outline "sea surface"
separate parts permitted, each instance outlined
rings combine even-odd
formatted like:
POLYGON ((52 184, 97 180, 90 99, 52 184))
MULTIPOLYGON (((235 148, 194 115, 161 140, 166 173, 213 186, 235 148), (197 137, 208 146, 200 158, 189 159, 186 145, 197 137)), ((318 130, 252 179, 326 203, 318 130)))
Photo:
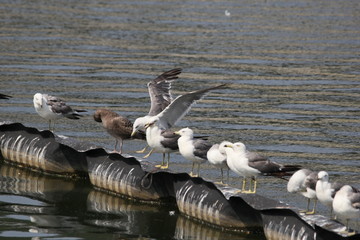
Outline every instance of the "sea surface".
MULTIPOLYGON (((279 163, 299 164, 308 169, 328 171, 331 181, 339 180, 360 188, 360 4, 358 0, 301 0, 297 1, 279 0, 156 1, 40 0, 1 0, 0 8, 0 92, 14 97, 8 100, 0 100, 0 121, 12 121, 40 129, 48 129, 48 122, 35 113, 32 101, 34 93, 47 93, 61 98, 74 108, 88 110, 81 120, 62 119, 56 122, 55 133, 67 136, 112 150, 115 142, 91 116, 97 108, 107 108, 133 120, 148 113, 150 102, 146 84, 161 73, 174 68, 183 68, 179 79, 172 83, 172 96, 224 83, 229 84, 228 88, 213 91, 195 105, 175 129, 191 127, 197 135, 208 135, 211 142, 218 143, 224 140, 244 142, 249 150, 258 152, 279 163)), ((11 239, 131 239, 253 239, 254 236, 227 232, 187 218, 176 211, 173 206, 155 206, 133 202, 94 189, 88 182, 54 177, 25 170, 3 163, 0 167, 0 237, 11 239)), ((259 177, 258 194, 301 208, 306 208, 306 201, 302 196, 286 192, 286 181, 270 177, 259 177)), ((178 154, 172 154, 170 166, 172 171, 190 172, 192 164, 178 154)), ((220 171, 206 163, 201 166, 201 176, 215 181, 220 180, 220 171)), ((124 152, 140 157, 144 155, 132 153, 147 145, 140 141, 125 141, 124 152)), ((229 186, 241 187, 241 178, 230 172, 229 186)), ((329 216, 330 210, 318 203, 318 213, 329 216)), ((161 162, 161 154, 153 154, 148 161, 161 162)), ((351 220, 350 227, 360 230, 359 220, 351 220)))

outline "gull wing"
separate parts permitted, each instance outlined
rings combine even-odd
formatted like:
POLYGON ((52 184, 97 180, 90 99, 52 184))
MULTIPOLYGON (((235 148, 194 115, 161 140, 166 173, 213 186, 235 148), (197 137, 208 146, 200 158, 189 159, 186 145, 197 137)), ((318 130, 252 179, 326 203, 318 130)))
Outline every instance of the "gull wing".
POLYGON ((336 181, 336 182, 331 183, 331 190, 332 194, 331 192, 331 197, 334 198, 336 194, 336 192, 340 190, 343 185, 344 187, 344 184, 336 181))
POLYGON ((5 94, 1 94, 0 92, 0 99, 8 99, 12 97, 12 96, 7 95, 5 94))
POLYGON ((228 84, 222 84, 217 86, 195 91, 185 94, 179 96, 169 105, 160 113, 157 115, 159 118, 160 127, 165 129, 169 129, 173 126, 184 117, 191 108, 194 103, 198 100, 202 99, 209 91, 221 88, 223 88, 228 84))
POLYGON ((163 137, 163 141, 162 139, 161 143, 164 147, 169 148, 173 150, 178 150, 178 145, 177 141, 180 137, 180 135, 174 133, 173 131, 169 130, 165 130, 161 132, 161 136, 163 137))
POLYGON ((359 190, 355 189, 357 190, 352 192, 349 195, 349 199, 351 203, 352 206, 357 209, 360 209, 360 192, 356 192, 359 190))
MULTIPOLYGON (((290 172, 295 171, 300 169, 300 165, 285 165, 270 161, 267 157, 261 155, 255 152, 246 151, 246 158, 247 156, 249 162, 248 163, 249 166, 258 170, 264 174, 267 175, 287 175, 287 172, 290 172)), ((315 188, 316 180, 316 175, 312 175, 313 179, 309 179, 308 181, 312 180, 307 184, 311 184, 313 188, 314 186, 315 188)))
POLYGON ((177 79, 182 70, 181 68, 176 68, 169 71, 163 73, 156 78, 151 81, 147 84, 150 98, 151 102, 151 105, 150 110, 148 114, 150 116, 154 116, 158 114, 162 111, 171 103, 172 99, 172 97, 170 91, 171 87, 171 83, 172 81, 177 79))
POLYGON ((62 100, 59 98, 45 94, 43 94, 44 99, 45 97, 46 103, 46 104, 50 106, 51 111, 57 114, 61 114, 68 118, 73 119, 79 119, 79 118, 81 115, 76 112, 87 112, 84 110, 77 110, 74 112, 75 111, 62 100))
POLYGON ((207 159, 207 153, 212 146, 209 142, 201 139, 196 139, 193 141, 194 147, 194 155, 203 159, 207 159))

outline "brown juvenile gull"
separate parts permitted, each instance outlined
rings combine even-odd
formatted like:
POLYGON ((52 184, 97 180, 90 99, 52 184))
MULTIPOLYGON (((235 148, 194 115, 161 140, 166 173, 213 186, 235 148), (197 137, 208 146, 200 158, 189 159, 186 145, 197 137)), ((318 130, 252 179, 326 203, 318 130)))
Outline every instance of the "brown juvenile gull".
POLYGON ((106 109, 99 109, 94 113, 93 117, 96 122, 101 122, 103 126, 108 133, 116 139, 115 143, 114 152, 122 153, 123 140, 132 138, 137 139, 145 139, 145 134, 140 132, 136 133, 135 135, 131 136, 133 124, 130 120, 110 110, 106 109), (119 145, 119 150, 117 150, 117 145, 119 145))
POLYGON ((295 171, 299 169, 299 165, 285 165, 270 161, 269 159, 257 153, 248 151, 245 146, 242 142, 238 142, 233 144, 228 144, 224 146, 227 156, 227 163, 230 169, 244 178, 241 192, 246 193, 256 193, 257 182, 256 179, 257 175, 275 176, 279 177, 283 176, 288 175, 288 172, 295 171), (249 189, 245 191, 246 178, 251 178, 250 183, 249 189), (251 181, 255 182, 251 191, 251 181))
POLYGON ((51 123, 52 119, 54 121, 53 126, 53 131, 55 128, 55 120, 64 117, 71 119, 81 119, 79 118, 83 116, 78 113, 81 112, 86 112, 85 110, 81 110, 75 109, 74 110, 69 106, 62 100, 56 97, 46 94, 36 93, 34 96, 33 101, 36 112, 42 117, 48 120, 49 120, 49 130, 51 130, 51 123))
POLYGON ((0 92, 0 99, 8 99, 13 97, 5 94, 1 94, 0 92))
MULTIPOLYGON (((145 133, 145 125, 148 121, 150 117, 158 114, 162 111, 171 103, 173 99, 170 91, 172 82, 177 79, 182 70, 181 68, 176 68, 169 71, 163 73, 154 79, 150 81, 147 85, 151 102, 151 106, 149 112, 146 116, 140 117, 135 120, 133 125, 132 134, 134 135, 138 132, 145 133)), ((147 149, 145 148, 137 153, 143 152, 147 149)))
POLYGON ((306 214, 314 214, 316 209, 317 200, 316 193, 316 185, 318 172, 307 169, 301 169, 297 171, 290 177, 290 178, 287 184, 287 188, 288 192, 293 193, 299 193, 304 196, 307 200, 307 206, 305 211, 301 211, 299 212, 304 212, 306 214), (314 203, 312 211, 309 211, 309 208, 311 199, 313 199, 314 203))
MULTIPOLYGON (((225 84, 217 85, 217 86, 195 91, 178 96, 176 99, 161 112, 155 116, 150 117, 146 125, 146 138, 148 145, 153 149, 143 158, 146 158, 150 156, 152 152, 168 153, 168 160, 170 152, 164 152, 163 146, 163 137, 162 135, 164 131, 169 129, 173 126, 185 116, 187 112, 191 109, 192 105, 196 103, 196 101, 201 99, 209 92, 216 89, 223 88, 228 85, 225 84)), ((163 168, 167 168, 170 164, 166 164, 163 168)), ((163 163, 164 161, 164 154, 163 156, 163 163)))

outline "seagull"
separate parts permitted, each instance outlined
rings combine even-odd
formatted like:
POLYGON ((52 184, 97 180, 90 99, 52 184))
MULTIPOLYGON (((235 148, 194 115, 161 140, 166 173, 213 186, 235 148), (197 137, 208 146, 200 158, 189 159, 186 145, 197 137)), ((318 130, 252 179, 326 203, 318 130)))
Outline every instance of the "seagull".
MULTIPOLYGON (((147 123, 151 116, 155 116, 165 109, 173 100, 172 96, 170 92, 172 82, 177 79, 182 70, 181 68, 175 68, 171 70, 163 73, 151 81, 147 83, 150 98, 151 102, 151 106, 148 114, 145 116, 137 118, 134 122, 132 131, 132 135, 134 135, 138 132, 145 133, 145 124, 147 123)), ((137 152, 140 153, 145 152, 146 148, 137 152)))
MULTIPOLYGON (((147 142, 150 147, 155 146, 157 147, 148 153, 144 158, 148 157, 154 152, 159 152, 164 153, 164 150, 162 149, 161 142, 163 137, 164 130, 168 130, 184 117, 189 110, 191 109, 192 105, 196 103, 196 101, 201 99, 209 92, 216 89, 223 88, 228 84, 222 84, 216 86, 187 93, 179 96, 173 101, 162 111, 158 114, 150 117, 148 121, 145 125, 146 129, 146 138, 147 142)), ((162 167, 167 168, 168 164, 162 167)), ((171 131, 170 135, 174 135, 171 131)), ((167 137, 170 133, 167 132, 167 137)), ((168 158, 169 160, 169 153, 168 158)), ((164 156, 163 161, 164 163, 164 156)))
POLYGON ((290 178, 288 182, 287 187, 288 192, 293 193, 299 193, 301 194, 308 199, 307 203, 307 207, 305 211, 300 211, 305 213, 306 214, 314 214, 315 212, 317 201, 315 188, 317 179, 318 172, 307 169, 301 169, 297 171, 290 177, 290 178), (313 211, 309 211, 310 201, 312 199, 314 199, 313 211))
POLYGON ((253 152, 247 151, 246 146, 242 142, 238 142, 233 144, 228 144, 224 145, 227 156, 227 163, 230 169, 236 173, 244 177, 243 182, 241 193, 256 193, 256 187, 257 183, 256 178, 259 175, 265 175, 281 177, 281 176, 288 175, 288 172, 298 170, 300 166, 296 165, 284 165, 272 162, 267 158, 258 154, 253 152), (249 189, 245 191, 246 178, 251 178, 249 189), (254 185, 251 191, 251 181, 253 181, 254 185))
POLYGON ((211 147, 207 153, 207 158, 210 163, 211 164, 216 167, 221 169, 221 184, 224 184, 223 179, 223 170, 226 169, 227 171, 227 177, 229 181, 229 168, 226 161, 227 157, 224 147, 226 145, 231 144, 230 142, 224 141, 219 144, 215 144, 211 147))
POLYGON ((329 180, 329 174, 325 171, 320 171, 317 176, 316 189, 315 187, 316 192, 316 196, 319 201, 326 206, 330 207, 332 211, 332 204, 334 197, 336 193, 344 184, 342 184, 338 182, 330 183, 329 180))
POLYGON ((8 99, 13 97, 5 94, 1 94, 0 92, 0 99, 8 99))
POLYGON ((207 157, 207 153, 208 151, 212 146, 209 142, 203 139, 194 139, 193 132, 194 131, 189 128, 184 128, 174 133, 180 135, 180 137, 178 140, 178 145, 180 154, 185 158, 193 162, 192 166, 192 170, 190 174, 190 176, 195 176, 200 177, 199 170, 200 172, 200 164, 205 162, 208 160, 207 157), (194 167, 196 163, 198 166, 197 171, 197 175, 194 174, 194 167))
POLYGON ((170 157, 170 153, 179 151, 178 150, 178 144, 177 142, 180 136, 175 134, 175 133, 170 130, 164 130, 160 128, 159 128, 156 117, 153 121, 151 121, 145 125, 146 133, 146 138, 148 145, 153 149, 143 158, 146 158, 150 156, 153 152, 156 152, 163 153, 162 163, 161 165, 157 165, 154 167, 158 167, 162 169, 167 169, 169 166, 170 157), (168 156, 166 163, 165 162, 165 156, 167 152, 168 156))
POLYGON ((79 114, 79 112, 87 112, 84 110, 74 110, 69 106, 62 100, 56 97, 46 94, 36 93, 34 96, 33 101, 36 112, 42 117, 48 120, 49 120, 49 130, 51 130, 51 121, 54 120, 53 129, 54 131, 55 125, 55 120, 64 117, 71 119, 79 119, 82 115, 79 114))
MULTIPOLYGON (((344 185, 335 195, 332 205, 335 215, 340 218, 346 220, 346 227, 345 231, 349 230, 348 225, 349 220, 353 218, 360 218, 360 190, 353 187, 349 185, 344 185)), ((351 233, 355 235, 355 232, 351 233)))
POLYGON ((106 109, 99 109, 94 113, 93 117, 96 122, 102 122, 103 126, 108 133, 115 138, 115 145, 114 152, 122 153, 123 140, 132 138, 137 139, 146 139, 145 133, 138 132, 131 137, 132 129, 133 125, 131 121, 125 117, 122 116, 110 110, 106 109), (119 143, 119 150, 117 150, 117 146, 119 143))

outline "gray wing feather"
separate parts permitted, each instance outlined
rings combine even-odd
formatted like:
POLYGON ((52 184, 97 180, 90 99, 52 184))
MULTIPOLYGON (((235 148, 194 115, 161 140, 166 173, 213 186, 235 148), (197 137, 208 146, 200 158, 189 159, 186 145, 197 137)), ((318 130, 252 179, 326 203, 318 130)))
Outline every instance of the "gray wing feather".
POLYGON ((358 192, 353 192, 349 197, 349 199, 351 203, 354 208, 360 209, 360 193, 358 192))
MULTIPOLYGON (((46 104, 50 106, 50 108, 54 113, 61 114, 68 118, 73 119, 79 119, 79 118, 81 115, 77 113, 69 106, 62 100, 59 98, 45 94, 43 94, 43 97, 47 100, 46 104)), ((87 112, 84 110, 75 110, 81 112, 87 112)))
POLYGON ((226 84, 222 84, 217 86, 196 91, 191 92, 183 95, 178 96, 177 98, 158 115, 160 124, 160 126, 166 129, 170 128, 176 124, 176 123, 182 119, 191 108, 192 105, 198 100, 202 99, 209 91, 220 88, 221 88, 227 85, 226 84))
POLYGON ((334 182, 332 183, 331 184, 331 188, 332 190, 331 197, 334 198, 336 194, 336 192, 340 190, 343 185, 344 187, 344 184, 339 182, 334 182))
POLYGON ((177 141, 180 137, 180 135, 174 133, 174 132, 167 130, 166 130, 161 133, 161 134, 164 138, 162 142, 161 140, 161 144, 166 148, 169 148, 173 150, 177 150, 178 149, 178 145, 177 141))
POLYGON ((263 161, 267 161, 268 159, 268 158, 259 154, 255 152, 246 151, 246 156, 249 160, 249 162, 263 161))
POLYGON ((12 96, 7 95, 5 94, 1 94, 0 92, 0 99, 8 99, 12 97, 12 96))
POLYGON ((207 153, 212 146, 209 142, 201 139, 197 139, 193 141, 194 147, 194 155, 203 159, 207 159, 207 153))
POLYGON ((311 189, 315 190, 316 186, 317 178, 317 172, 313 172, 309 174, 305 179, 304 186, 311 189))
POLYGON ((172 81, 177 79, 182 70, 181 68, 176 68, 159 75, 159 76, 148 83, 148 89, 151 102, 151 106, 150 110, 148 114, 150 116, 154 116, 158 114, 163 110, 171 103, 172 99, 172 97, 170 91, 171 87, 171 83, 172 81))

